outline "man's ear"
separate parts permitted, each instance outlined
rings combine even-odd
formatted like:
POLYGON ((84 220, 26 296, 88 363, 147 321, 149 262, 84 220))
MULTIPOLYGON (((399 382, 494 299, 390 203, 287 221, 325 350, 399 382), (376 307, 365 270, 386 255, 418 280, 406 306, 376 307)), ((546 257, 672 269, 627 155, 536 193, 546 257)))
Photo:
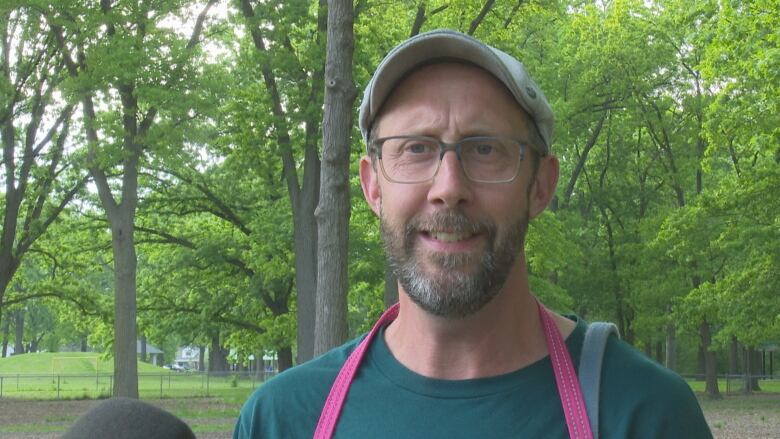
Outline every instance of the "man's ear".
POLYGON ((359 171, 361 184, 364 196, 367 202, 375 214, 378 216, 380 215, 381 199, 381 190, 379 185, 377 171, 371 159, 367 156, 362 156, 360 163, 360 167, 359 171))
POLYGON ((553 155, 548 155, 540 158, 539 167, 530 193, 529 208, 529 219, 534 218, 543 212, 550 202, 555 193, 559 176, 559 163, 557 158, 553 155))

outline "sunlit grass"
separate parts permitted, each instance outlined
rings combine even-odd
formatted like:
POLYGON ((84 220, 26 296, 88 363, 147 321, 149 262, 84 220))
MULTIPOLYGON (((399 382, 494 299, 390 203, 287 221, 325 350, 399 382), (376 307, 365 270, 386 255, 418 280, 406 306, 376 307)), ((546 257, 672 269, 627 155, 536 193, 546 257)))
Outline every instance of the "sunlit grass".
MULTIPOLYGON (((112 372, 113 364, 111 360, 104 361, 96 357, 94 353, 38 353, 21 355, 0 359, 0 397, 44 400, 55 399, 99 399, 111 396, 113 383, 112 372)), ((222 375, 197 373, 179 373, 145 363, 139 362, 139 394, 142 399, 165 398, 185 398, 215 396, 225 398, 232 403, 243 402, 251 392, 263 383, 258 376, 227 373, 222 375)))
MULTIPOLYGON (((735 378, 730 378, 728 381, 722 378, 718 380, 718 388, 721 393, 741 393, 745 382, 741 379, 735 378)), ((759 380, 760 392, 771 393, 780 393, 780 377, 769 380, 770 379, 759 380)), ((706 384, 704 380, 687 380, 688 383, 693 390, 698 393, 704 393, 706 384)))
POLYGON ((0 433, 36 433, 59 432, 63 432, 69 427, 61 425, 51 425, 29 424, 16 424, 12 425, 0 426, 0 433))
MULTIPOLYGON (((104 374, 113 372, 113 359, 103 359, 100 354, 92 352, 57 352, 55 353, 32 353, 17 355, 0 359, 0 375, 11 375, 20 374, 24 375, 37 374, 104 374)), ((138 361, 138 373, 172 373, 171 371, 151 364, 138 361)))

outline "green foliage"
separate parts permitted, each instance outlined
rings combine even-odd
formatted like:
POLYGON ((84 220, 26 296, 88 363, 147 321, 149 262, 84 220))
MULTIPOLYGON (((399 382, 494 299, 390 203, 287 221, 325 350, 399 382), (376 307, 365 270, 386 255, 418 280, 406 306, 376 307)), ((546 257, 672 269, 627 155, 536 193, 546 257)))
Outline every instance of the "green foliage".
MULTIPOLYGON (((531 223, 526 243, 532 290, 549 306, 593 320, 616 320, 627 340, 646 347, 664 341, 671 327, 678 331, 680 365, 693 372, 701 322, 712 325, 714 350, 722 350, 732 337, 748 347, 778 339, 780 314, 777 296, 780 231, 780 107, 780 66, 778 1, 729 1, 495 2, 479 24, 475 20, 487 2, 459 1, 356 3, 354 79, 360 89, 387 51, 410 34, 420 11, 424 16, 420 31, 446 26, 466 32, 476 23, 475 35, 522 60, 549 98, 557 117, 553 150, 561 162, 561 177, 554 207, 531 223)), ((100 139, 97 158, 116 190, 123 158, 123 112, 116 85, 132 80, 140 118, 152 107, 160 110, 143 138, 137 224, 139 329, 155 344, 167 346, 166 355, 178 344, 210 345, 216 334, 243 364, 250 355, 295 348, 297 298, 293 214, 281 154, 289 152, 299 185, 303 180, 306 147, 317 149, 323 96, 315 77, 324 62, 324 42, 318 39, 319 2, 258 2, 254 19, 245 18, 235 1, 227 18, 209 18, 202 45, 189 52, 176 20, 193 21, 194 2, 181 1, 150 5, 119 0, 107 16, 83 2, 58 3, 13 2, 7 7, 36 7, 64 29, 69 52, 94 60, 79 76, 66 78, 56 86, 57 99, 79 101, 85 89, 94 91, 100 139), (271 65, 284 116, 277 115, 261 67, 271 65), (249 29, 258 23, 267 50, 257 50, 249 29), (144 37, 130 22, 143 15, 144 37), (281 130, 290 135, 289 145, 279 141, 281 130), (114 24, 115 35, 106 39, 107 24, 114 24)), ((111 240, 92 188, 42 236, 14 279, 21 289, 10 289, 5 301, 21 307, 27 302, 44 327, 57 327, 45 336, 50 349, 87 337, 100 349, 111 349, 113 302, 111 240)), ((356 165, 365 148, 355 130, 353 144, 348 317, 351 336, 367 330, 383 309, 385 261, 376 218, 362 199, 356 165)), ((24 27, 32 51, 55 48, 46 36, 46 20, 24 27)), ((73 132, 71 164, 86 163, 86 136, 73 132)), ((0 81, 0 99, 9 99, 9 83, 0 81)), ((47 223, 30 221, 30 231, 42 232, 47 223)), ((39 178, 46 168, 39 166, 32 173, 39 178)), ((73 124, 84 123, 79 111, 73 124)))

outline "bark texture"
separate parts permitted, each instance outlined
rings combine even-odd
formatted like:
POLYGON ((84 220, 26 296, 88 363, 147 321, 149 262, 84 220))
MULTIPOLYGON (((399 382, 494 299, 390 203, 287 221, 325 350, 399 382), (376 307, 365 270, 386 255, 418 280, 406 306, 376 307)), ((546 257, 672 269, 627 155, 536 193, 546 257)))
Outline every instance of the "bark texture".
POLYGON ((344 342, 348 334, 347 322, 348 256, 348 229, 350 213, 349 162, 353 102, 357 95, 352 76, 352 60, 354 45, 353 24, 354 14, 352 0, 329 0, 328 4, 327 39, 325 78, 325 108, 323 120, 323 154, 319 203, 315 214, 318 226, 317 304, 315 334, 315 355, 319 355, 344 342))

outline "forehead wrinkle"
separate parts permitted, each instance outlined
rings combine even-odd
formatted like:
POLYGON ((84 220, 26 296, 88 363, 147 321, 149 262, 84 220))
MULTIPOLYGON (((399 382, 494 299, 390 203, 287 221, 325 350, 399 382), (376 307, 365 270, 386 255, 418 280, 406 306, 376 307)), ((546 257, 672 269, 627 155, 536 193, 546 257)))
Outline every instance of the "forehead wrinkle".
MULTIPOLYGON (((394 125, 402 125, 401 132, 397 132, 389 133, 389 135, 414 135, 435 136, 442 126, 446 127, 450 122, 447 116, 450 112, 438 109, 431 111, 432 104, 413 106, 409 111, 402 111, 402 117, 394 121, 394 125)), ((403 104, 397 108, 404 110, 403 104)))

